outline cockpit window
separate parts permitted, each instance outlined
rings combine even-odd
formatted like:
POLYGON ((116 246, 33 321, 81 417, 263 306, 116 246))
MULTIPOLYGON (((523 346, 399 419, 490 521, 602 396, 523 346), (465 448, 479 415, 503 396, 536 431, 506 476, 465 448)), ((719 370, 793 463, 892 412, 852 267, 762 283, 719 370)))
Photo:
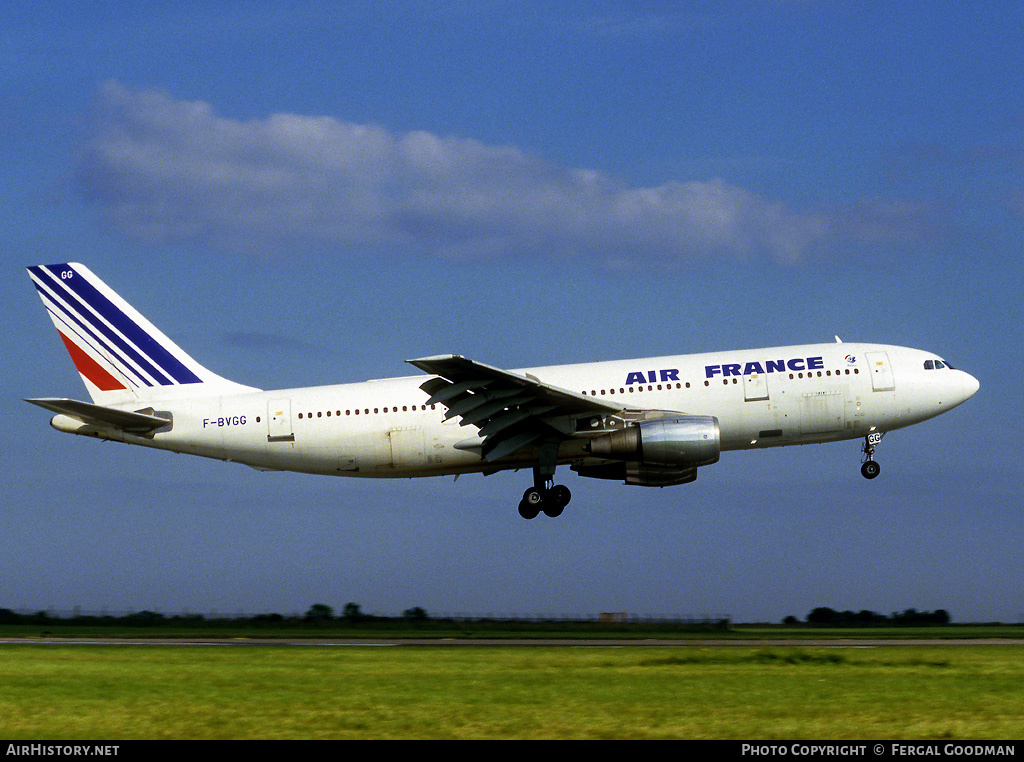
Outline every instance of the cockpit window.
POLYGON ((937 359, 935 360, 926 360, 924 363, 924 369, 928 370, 933 369, 944 369, 942 368, 954 369, 953 365, 947 361, 937 359))
POLYGON ((926 360, 924 363, 924 369, 934 369, 934 361, 932 360, 926 360))

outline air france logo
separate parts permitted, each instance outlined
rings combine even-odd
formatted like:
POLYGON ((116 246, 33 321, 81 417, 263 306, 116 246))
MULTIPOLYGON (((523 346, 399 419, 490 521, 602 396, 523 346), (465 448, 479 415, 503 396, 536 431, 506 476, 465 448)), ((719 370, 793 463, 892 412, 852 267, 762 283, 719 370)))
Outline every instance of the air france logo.
POLYGON ((767 360, 763 363, 757 362, 737 363, 705 366, 706 378, 712 378, 717 375, 727 376, 741 376, 790 371, 806 371, 824 368, 823 356, 815 357, 772 360, 767 360))
MULTIPOLYGON (((789 371, 798 372, 816 370, 824 368, 823 356, 812 357, 733 363, 705 366, 705 378, 755 375, 789 371)), ((627 374, 625 385, 679 381, 679 370, 675 368, 645 371, 634 371, 627 374)), ((846 360, 851 363, 856 359, 849 355, 846 360)))
POLYGON ((646 372, 636 371, 628 373, 625 383, 627 385, 664 382, 679 381, 678 375, 679 373, 678 369, 662 369, 658 371, 652 370, 646 372))
POLYGON ((852 355, 847 355, 845 358, 847 364, 852 365, 856 363, 856 357, 852 355))

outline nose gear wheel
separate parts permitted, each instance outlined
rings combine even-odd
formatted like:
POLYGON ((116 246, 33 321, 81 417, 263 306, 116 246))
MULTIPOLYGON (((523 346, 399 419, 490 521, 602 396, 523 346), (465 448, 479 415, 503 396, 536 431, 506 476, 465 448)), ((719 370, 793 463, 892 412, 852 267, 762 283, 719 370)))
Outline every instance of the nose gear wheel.
POLYGON ((881 469, 879 464, 874 459, 874 452, 876 447, 884 436, 884 432, 874 432, 865 436, 865 439, 862 450, 864 457, 861 468, 862 475, 867 479, 875 479, 879 474, 881 469))

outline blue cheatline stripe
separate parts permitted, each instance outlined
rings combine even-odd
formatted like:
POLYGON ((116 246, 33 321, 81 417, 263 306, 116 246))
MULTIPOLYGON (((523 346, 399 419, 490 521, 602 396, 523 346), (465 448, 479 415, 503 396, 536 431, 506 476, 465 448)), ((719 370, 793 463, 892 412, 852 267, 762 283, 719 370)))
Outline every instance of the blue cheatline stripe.
MULTIPOLYGON (((68 288, 140 350, 136 350, 100 321, 94 319, 88 311, 83 309, 78 310, 83 317, 112 342, 127 356, 133 359, 163 385, 201 383, 201 379, 186 367, 164 347, 131 319, 93 286, 86 278, 65 264, 45 266, 52 280, 57 281, 52 271, 61 268, 75 272, 76 277, 61 280, 59 284, 68 288)), ((72 300, 58 291, 61 297, 74 307, 72 300)))
POLYGON ((57 318, 72 333, 85 343, 102 350, 109 355, 117 357, 122 374, 131 374, 137 381, 134 386, 153 386, 153 382, 141 375, 139 371, 118 354, 117 350, 113 347, 81 320, 67 307, 59 302, 38 283, 34 283, 49 313, 57 318))

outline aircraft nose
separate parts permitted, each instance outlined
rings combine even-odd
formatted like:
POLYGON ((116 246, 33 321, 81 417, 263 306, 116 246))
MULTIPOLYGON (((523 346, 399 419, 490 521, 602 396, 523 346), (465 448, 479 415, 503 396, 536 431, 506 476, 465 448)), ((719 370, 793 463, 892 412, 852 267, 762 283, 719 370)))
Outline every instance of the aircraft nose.
POLYGON ((963 399, 965 400, 971 398, 980 388, 980 382, 973 376, 965 372, 962 385, 963 389, 963 399))
POLYGON ((974 395, 980 389, 980 382, 973 376, 963 371, 955 371, 957 375, 955 381, 954 386, 950 390, 951 394, 955 399, 950 401, 954 406, 961 404, 974 395))

